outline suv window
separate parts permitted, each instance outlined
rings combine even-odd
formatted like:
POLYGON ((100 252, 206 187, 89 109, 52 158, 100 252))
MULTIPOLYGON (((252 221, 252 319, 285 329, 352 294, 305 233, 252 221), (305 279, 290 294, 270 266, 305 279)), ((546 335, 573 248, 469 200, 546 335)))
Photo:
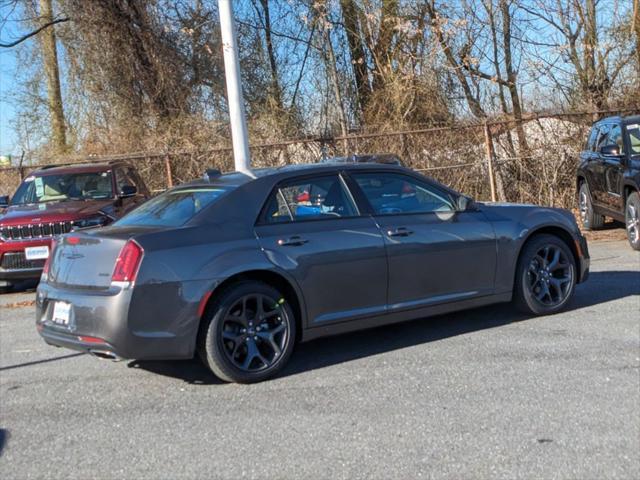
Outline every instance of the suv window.
POLYGON ((620 125, 612 125, 607 136, 607 138, 603 143, 603 145, 617 145, 620 149, 620 153, 624 155, 624 147, 622 134, 622 130, 620 125))
POLYGON ((599 133, 598 138, 596 142, 596 146, 595 150, 598 151, 601 147, 606 145, 607 137, 608 139, 608 134, 610 129, 610 125, 606 124, 599 127, 599 133))
POLYGON ((635 155, 640 154, 640 124, 635 124, 631 125, 627 125, 626 129, 629 137, 629 142, 631 150, 631 154, 635 155))
POLYGON ((595 126, 591 129, 591 131, 587 143, 585 147, 585 150, 590 151, 595 151, 596 141, 597 140, 599 131, 599 127, 595 126))
POLYGON ((142 193, 137 176, 132 168, 128 167, 121 167, 116 170, 116 177, 117 191, 121 192, 124 186, 131 186, 137 189, 138 193, 142 193))
POLYGON ((85 200, 105 199, 114 197, 110 170, 105 172, 53 174, 27 177, 18 188, 12 200, 12 205, 23 204, 43 203, 52 201, 85 200))
POLYGON ((392 173, 361 173, 351 175, 360 187, 372 206, 376 214, 429 213, 436 212, 446 212, 455 211, 455 201, 449 193, 428 183, 407 175, 392 173))
POLYGON ((327 218, 346 217, 357 215, 357 210, 338 175, 331 175, 290 182, 281 185, 272 192, 263 217, 264 222, 271 223, 327 218))

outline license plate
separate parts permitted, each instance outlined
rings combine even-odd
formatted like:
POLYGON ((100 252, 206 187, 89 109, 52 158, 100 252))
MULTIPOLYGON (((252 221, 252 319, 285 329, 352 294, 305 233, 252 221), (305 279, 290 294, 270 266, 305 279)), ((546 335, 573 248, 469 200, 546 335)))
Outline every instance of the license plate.
POLYGON ((25 258, 28 260, 35 260, 44 259, 48 258, 49 254, 49 246, 38 246, 36 247, 29 247, 25 248, 25 258))
POLYGON ((53 312, 52 318, 52 322, 61 325, 67 326, 69 323, 71 304, 64 302, 55 302, 53 312))

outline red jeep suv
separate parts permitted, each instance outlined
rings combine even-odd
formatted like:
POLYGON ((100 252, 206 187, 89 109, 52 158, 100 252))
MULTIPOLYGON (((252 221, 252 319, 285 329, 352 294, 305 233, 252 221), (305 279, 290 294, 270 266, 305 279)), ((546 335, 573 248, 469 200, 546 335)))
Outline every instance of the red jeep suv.
POLYGON ((25 178, 11 199, 0 196, 0 289, 6 289, 19 280, 39 278, 50 249, 52 240, 55 236, 75 230, 102 226, 110 223, 145 201, 149 195, 148 190, 133 167, 123 162, 111 162, 68 166, 52 165, 35 171, 25 178))

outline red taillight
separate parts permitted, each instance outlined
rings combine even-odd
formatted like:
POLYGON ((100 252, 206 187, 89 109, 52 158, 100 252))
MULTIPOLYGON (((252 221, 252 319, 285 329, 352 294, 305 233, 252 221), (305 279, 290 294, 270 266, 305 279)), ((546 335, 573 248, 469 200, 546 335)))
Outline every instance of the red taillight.
POLYGON ((144 251, 135 241, 129 240, 122 249, 117 258, 112 277, 112 282, 131 282, 135 281, 144 251))
POLYGON ((106 342, 105 341, 101 339, 96 337, 86 336, 78 336, 78 338, 81 342, 88 343, 96 343, 103 344, 106 342))
POLYGON ((78 245, 80 242, 80 237, 68 237, 67 236, 66 241, 69 245, 78 245))
POLYGON ((55 239, 52 239, 49 250, 49 254, 45 261, 43 268, 42 275, 48 275, 51 261, 56 244, 57 243, 55 239))

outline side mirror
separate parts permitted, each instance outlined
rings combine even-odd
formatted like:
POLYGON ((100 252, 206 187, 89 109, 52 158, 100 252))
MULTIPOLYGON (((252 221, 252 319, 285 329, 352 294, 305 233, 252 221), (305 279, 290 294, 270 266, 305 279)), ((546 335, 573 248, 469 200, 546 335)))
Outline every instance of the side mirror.
POLYGON ((462 195, 460 196, 459 196, 456 203, 457 211, 461 212, 471 210, 474 208, 474 202, 472 198, 462 195))
POLYGON ((10 199, 8 195, 3 195, 5 196, 0 196, 0 208, 5 208, 9 206, 9 203, 10 199))
POLYGON ((602 147, 601 147, 599 151, 601 155, 608 157, 617 157, 621 156, 621 150, 619 146, 614 144, 610 144, 612 145, 606 145, 602 147))
POLYGON ((121 198, 125 198, 130 197, 136 195, 138 191, 136 187, 131 185, 123 185, 118 196, 121 198))

